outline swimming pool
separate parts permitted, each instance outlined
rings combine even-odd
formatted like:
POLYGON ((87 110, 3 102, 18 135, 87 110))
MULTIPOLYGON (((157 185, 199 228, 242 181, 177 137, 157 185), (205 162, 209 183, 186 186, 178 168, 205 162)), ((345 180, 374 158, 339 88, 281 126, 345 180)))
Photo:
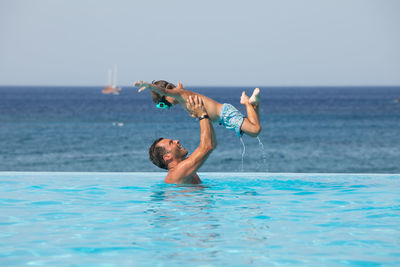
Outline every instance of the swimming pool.
POLYGON ((199 186, 184 186, 163 184, 164 173, 114 173, 0 172, 0 266, 27 265, 70 266, 239 266, 247 265, 264 266, 394 266, 400 264, 400 174, 294 174, 272 173, 199 173, 204 183, 199 186))

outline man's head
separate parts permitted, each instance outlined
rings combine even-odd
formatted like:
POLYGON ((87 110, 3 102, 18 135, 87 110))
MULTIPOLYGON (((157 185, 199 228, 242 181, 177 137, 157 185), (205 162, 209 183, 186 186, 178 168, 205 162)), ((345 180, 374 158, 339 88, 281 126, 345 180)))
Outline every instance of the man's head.
POLYGON ((188 152, 185 148, 181 146, 179 140, 166 139, 162 138, 159 138, 154 141, 149 150, 149 157, 153 164, 159 167, 164 169, 168 169, 168 164, 174 160, 181 161, 187 156, 188 152))
MULTIPOLYGON (((157 81, 153 81, 152 84, 165 89, 174 89, 176 86, 173 84, 163 80, 159 80, 157 81)), ((155 92, 151 91, 151 95, 154 102, 158 104, 162 97, 161 95, 155 92)), ((174 98, 167 96, 165 97, 168 102, 172 104, 177 104, 177 102, 174 98)))

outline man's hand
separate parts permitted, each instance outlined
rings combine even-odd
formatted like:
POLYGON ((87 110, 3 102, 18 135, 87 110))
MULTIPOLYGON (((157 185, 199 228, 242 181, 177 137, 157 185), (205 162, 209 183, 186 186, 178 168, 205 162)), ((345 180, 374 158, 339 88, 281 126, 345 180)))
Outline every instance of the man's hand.
POLYGON ((187 108, 189 111, 190 116, 198 118, 204 115, 207 115, 207 112, 204 106, 204 104, 202 98, 197 95, 193 96, 195 97, 189 96, 187 103, 187 108))

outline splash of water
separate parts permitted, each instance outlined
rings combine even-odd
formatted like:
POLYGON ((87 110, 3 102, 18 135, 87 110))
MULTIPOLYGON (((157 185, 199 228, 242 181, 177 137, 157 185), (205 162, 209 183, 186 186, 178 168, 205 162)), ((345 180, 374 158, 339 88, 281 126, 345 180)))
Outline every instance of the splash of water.
POLYGON ((266 172, 268 172, 268 168, 269 169, 267 164, 267 160, 264 147, 258 135, 257 138, 259 143, 259 147, 261 151, 263 160, 263 166, 265 166, 266 170, 266 172))
POLYGON ((242 144, 243 148, 242 153, 241 166, 241 170, 243 173, 244 169, 244 161, 245 149, 245 145, 242 137, 240 137, 240 140, 242 144))

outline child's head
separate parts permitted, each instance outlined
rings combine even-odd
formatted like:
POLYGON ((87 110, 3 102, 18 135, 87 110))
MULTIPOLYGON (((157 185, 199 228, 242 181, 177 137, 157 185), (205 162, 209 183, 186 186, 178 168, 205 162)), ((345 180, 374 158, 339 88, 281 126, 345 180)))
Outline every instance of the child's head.
MULTIPOLYGON (((153 84, 159 87, 167 89, 172 89, 176 87, 175 85, 163 80, 160 80, 156 81, 152 81, 152 85, 153 84)), ((159 103, 162 97, 161 95, 151 90, 151 94, 152 98, 155 103, 159 103)), ((173 98, 167 97, 167 99, 170 103, 174 103, 175 102, 173 98)))

